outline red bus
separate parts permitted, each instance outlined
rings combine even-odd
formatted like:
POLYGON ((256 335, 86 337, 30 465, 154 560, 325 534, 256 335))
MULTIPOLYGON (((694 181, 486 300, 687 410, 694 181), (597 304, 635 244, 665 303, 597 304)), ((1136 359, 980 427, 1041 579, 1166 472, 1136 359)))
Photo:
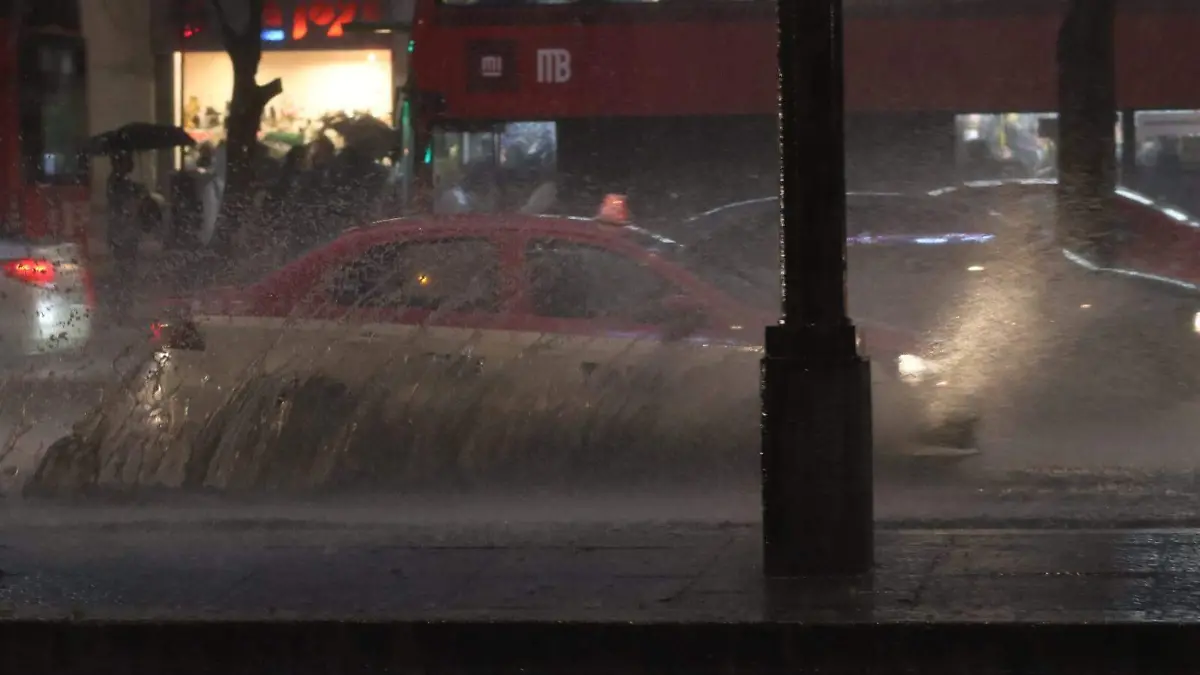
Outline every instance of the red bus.
POLYGON ((87 65, 81 22, 79 0, 0 0, 0 236, 45 240, 85 240, 90 212, 89 164, 83 149, 88 138, 87 65))
MULTIPOLYGON (((416 155, 429 154, 424 177, 438 189, 475 167, 492 163, 502 182, 527 183, 512 150, 554 142, 553 156, 532 163, 552 165, 560 177, 560 194, 584 196, 580 204, 595 203, 600 193, 624 189, 654 207, 677 201, 688 206, 772 192, 776 178, 776 0, 417 0, 410 74, 416 155)), ((962 154, 958 114, 1052 111, 1056 106, 1056 39, 1063 3, 1058 0, 846 0, 847 133, 848 175, 853 185, 918 177, 935 182, 949 179, 962 154)), ((1129 0, 1123 5, 1117 34, 1119 99, 1126 109, 1200 109, 1200 47, 1200 10, 1178 0, 1129 0)))

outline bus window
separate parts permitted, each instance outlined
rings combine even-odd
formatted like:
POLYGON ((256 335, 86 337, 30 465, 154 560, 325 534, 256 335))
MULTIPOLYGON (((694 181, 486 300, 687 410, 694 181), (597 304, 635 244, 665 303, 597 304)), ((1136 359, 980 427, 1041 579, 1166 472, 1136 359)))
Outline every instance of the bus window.
POLYGON ((467 208, 466 201, 470 202, 469 210, 478 212, 515 211, 525 208, 535 191, 546 183, 556 179, 557 163, 557 136, 555 122, 515 122, 484 130, 436 130, 433 135, 433 166, 435 211, 446 212, 451 209, 467 208))
POLYGON ((493 167, 497 161, 496 134, 490 131, 437 130, 433 137, 433 153, 434 185, 439 187, 461 181, 466 174, 472 173, 479 169, 493 167))

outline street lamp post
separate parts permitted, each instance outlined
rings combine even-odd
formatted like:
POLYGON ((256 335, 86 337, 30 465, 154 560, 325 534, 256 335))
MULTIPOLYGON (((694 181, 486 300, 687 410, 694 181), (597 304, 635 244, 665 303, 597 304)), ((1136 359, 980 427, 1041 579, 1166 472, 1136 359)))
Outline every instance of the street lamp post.
POLYGON ((1113 192, 1117 185, 1118 167, 1115 144, 1116 115, 1115 46, 1116 0, 1072 0, 1068 3, 1058 37, 1059 116, 1057 204, 1059 230, 1066 243, 1102 266, 1111 265, 1117 243, 1113 236, 1120 230, 1112 212, 1113 192))
POLYGON ((869 571, 873 563, 873 507, 870 366, 858 351, 857 330, 846 314, 846 241, 842 32, 842 0, 778 0, 782 175, 781 264, 783 298, 780 325, 767 327, 762 371, 762 473, 765 573, 769 577, 857 574, 869 571))

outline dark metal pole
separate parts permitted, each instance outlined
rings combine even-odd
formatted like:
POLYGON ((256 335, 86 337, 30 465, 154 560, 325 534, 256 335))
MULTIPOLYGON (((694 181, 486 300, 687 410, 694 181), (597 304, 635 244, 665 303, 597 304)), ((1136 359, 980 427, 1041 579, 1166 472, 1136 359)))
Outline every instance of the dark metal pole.
POLYGON ((762 452, 765 573, 771 577, 866 573, 873 565, 872 443, 869 363, 858 354, 856 329, 846 314, 846 251, 842 29, 842 0, 778 0, 782 171, 781 259, 783 315, 779 324, 766 330, 766 353, 762 365, 763 403, 762 452))
POLYGON ((1104 265, 1111 264, 1117 243, 1113 236, 1117 231, 1112 195, 1117 183, 1118 165, 1115 146, 1116 117, 1115 46, 1116 0, 1070 0, 1058 36, 1059 117, 1057 207, 1059 230, 1068 246, 1104 265))

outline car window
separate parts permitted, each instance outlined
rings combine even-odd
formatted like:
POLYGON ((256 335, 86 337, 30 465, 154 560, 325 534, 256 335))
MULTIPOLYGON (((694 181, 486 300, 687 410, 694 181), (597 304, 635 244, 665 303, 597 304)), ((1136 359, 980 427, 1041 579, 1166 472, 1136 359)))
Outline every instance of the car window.
POLYGON ((779 212, 776 204, 756 204, 730 209, 692 222, 694 229, 682 241, 704 258, 722 258, 734 265, 773 265, 778 255, 779 235, 779 212))
POLYGON ((747 258, 729 254, 722 246, 719 239, 696 246, 685 245, 652 231, 631 227, 626 229, 629 239, 652 253, 689 272, 700 281, 718 290, 736 302, 763 309, 778 307, 780 290, 777 259, 777 253, 755 254, 747 258), (757 257, 761 257, 767 262, 760 262, 757 257))
POLYGON ((530 243, 526 251, 526 272, 530 290, 530 299, 534 313, 544 317, 579 319, 624 319, 640 323, 659 323, 663 301, 675 291, 674 286, 650 267, 637 260, 597 246, 554 239, 540 239, 530 243))
POLYGON ((777 303, 769 298, 778 291, 779 229, 779 213, 777 204, 771 203, 736 208, 711 219, 706 218, 696 223, 704 231, 695 233, 688 248, 701 270, 725 271, 741 280, 733 284, 724 283, 721 288, 738 300, 758 305, 764 302, 777 303), (747 296, 746 283, 755 289, 747 296))
POLYGON ((497 311, 499 303, 499 264, 494 245, 485 239, 460 238, 431 241, 391 243, 374 246, 357 259, 338 268, 331 276, 328 287, 328 295, 337 305, 379 308, 440 310, 447 311, 497 311))

